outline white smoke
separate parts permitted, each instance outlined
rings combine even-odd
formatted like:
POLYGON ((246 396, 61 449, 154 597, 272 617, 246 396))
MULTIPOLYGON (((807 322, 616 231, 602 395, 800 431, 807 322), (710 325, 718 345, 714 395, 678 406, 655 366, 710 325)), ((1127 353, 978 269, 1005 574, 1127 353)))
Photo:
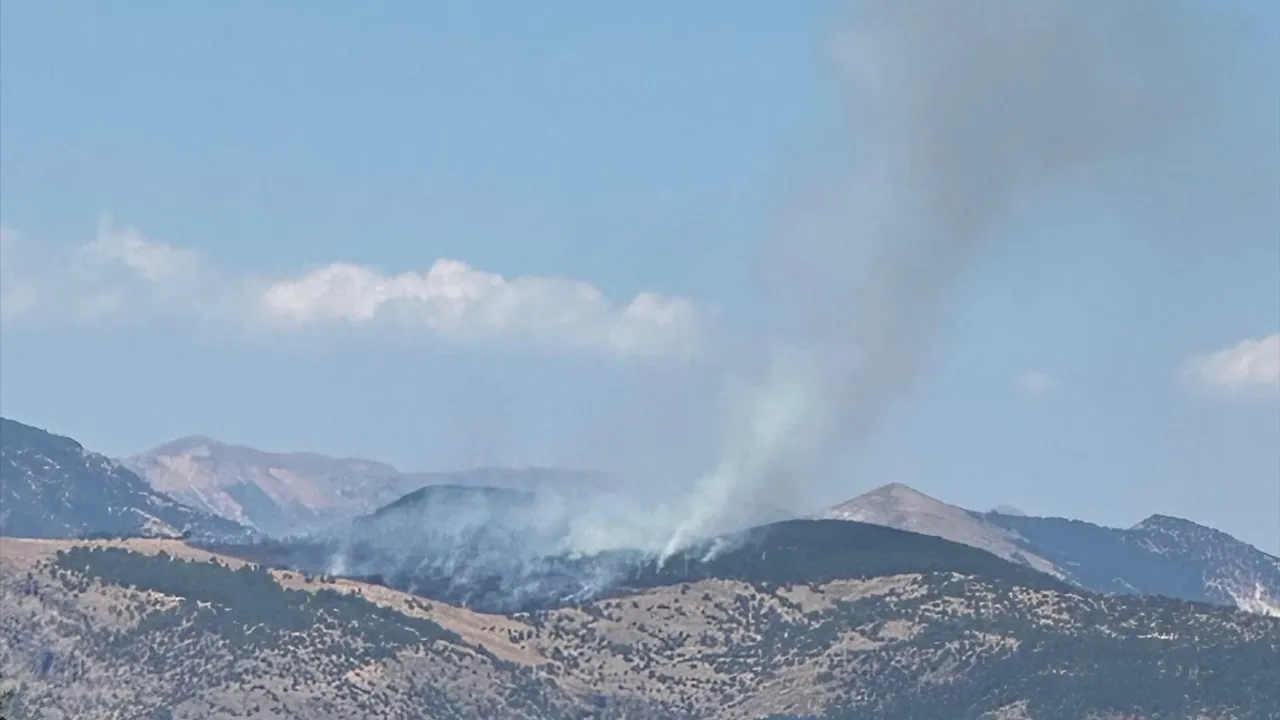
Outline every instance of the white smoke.
POLYGON ((696 486, 687 515, 669 539, 667 554, 696 537, 728 529, 740 521, 744 505, 789 494, 825 471, 879 423, 887 408, 911 387, 946 311, 951 290, 985 244, 1000 236, 1027 205, 1054 192, 1117 182, 1122 168, 1134 168, 1163 151, 1213 105, 1213 51, 1222 47, 1209 24, 1181 12, 1187 8, 1171 0, 1084 2, 1076 0, 865 0, 859 4, 853 32, 839 48, 847 66, 860 159, 856 177, 777 243, 768 256, 774 331, 764 344, 773 355, 768 374, 754 385, 747 427, 729 437, 720 464, 696 486))
MULTIPOLYGON (((1221 37, 1202 12, 1187 15, 1178 0, 863 0, 840 54, 847 67, 859 161, 853 179, 822 196, 765 254, 770 330, 754 344, 761 352, 743 354, 739 376, 718 462, 686 493, 662 493, 669 503, 656 505, 650 488, 632 487, 633 494, 574 498, 572 503, 531 509, 550 520, 517 540, 532 558, 509 556, 507 544, 497 543, 493 555, 435 558, 432 572, 451 577, 472 571, 499 575, 506 594, 519 598, 545 592, 551 575, 590 570, 566 586, 590 595, 626 568, 616 564, 538 568, 539 557, 587 555, 623 548, 669 557, 682 548, 759 521, 762 509, 792 505, 860 443, 919 376, 954 287, 986 244, 1003 237, 1026 207, 1057 192, 1093 189, 1101 194, 1151 171, 1152 161, 1214 112, 1221 37)), ((430 524, 468 534, 506 521, 487 516, 473 519, 448 507, 430 524)), ((405 547, 396 561, 422 572, 422 554, 405 547)), ((1193 191, 1224 180, 1210 172, 1186 183, 1193 191)), ((393 532, 384 543, 395 550, 402 534, 393 532)), ((713 555, 726 545, 711 541, 705 550, 713 555)))

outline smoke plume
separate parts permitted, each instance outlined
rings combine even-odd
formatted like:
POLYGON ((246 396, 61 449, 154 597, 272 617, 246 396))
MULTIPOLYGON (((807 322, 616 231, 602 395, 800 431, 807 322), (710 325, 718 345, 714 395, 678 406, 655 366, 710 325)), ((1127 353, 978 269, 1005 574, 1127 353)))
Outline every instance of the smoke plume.
MULTIPOLYGON (((661 481, 636 483, 631 493, 588 497, 574 491, 556 503, 489 499, 473 507, 443 495, 404 509, 404 522, 387 517, 344 539, 330 566, 337 571, 396 575, 395 584, 498 609, 525 605, 532 599, 590 597, 654 558, 714 554, 725 545, 712 538, 770 518, 775 508, 793 507, 865 439, 919 376, 957 284, 988 243, 1018 238, 1011 228, 1027 208, 1058 193, 1090 192, 1107 197, 1136 180, 1144 183, 1178 142, 1198 132, 1218 101, 1220 52, 1225 46, 1209 7, 1190 14, 1180 0, 863 0, 838 51, 846 73, 857 159, 852 175, 800 208, 799 219, 764 252, 765 331, 741 345, 760 349, 733 355, 720 459, 691 487, 654 496, 661 481), (434 527, 415 544, 408 539, 434 527)), ((1185 184, 1195 192, 1221 179, 1201 166, 1203 176, 1185 184)))
POLYGON ((728 437, 721 463, 697 485, 688 515, 670 538, 668 553, 695 538, 736 524, 743 507, 791 494, 831 467, 840 454, 857 445, 918 376, 954 286, 985 245, 1000 235, 1027 205, 1054 192, 1114 181, 1117 169, 1162 152, 1214 99, 1207 61, 1216 47, 1208 24, 1192 23, 1175 1, 975 0, 971 2, 867 0, 858 4, 853 32, 839 45, 848 78, 859 159, 854 179, 828 195, 767 253, 772 332, 763 344, 771 353, 768 372, 747 392, 746 421, 728 437))

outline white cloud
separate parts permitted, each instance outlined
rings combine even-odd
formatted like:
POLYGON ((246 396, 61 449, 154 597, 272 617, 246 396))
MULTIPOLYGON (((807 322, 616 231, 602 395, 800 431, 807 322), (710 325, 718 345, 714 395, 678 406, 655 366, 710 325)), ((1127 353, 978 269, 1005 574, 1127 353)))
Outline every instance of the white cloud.
POLYGON ((110 216, 103 216, 100 220, 95 238, 81 248, 81 259, 94 270, 101 272, 115 272, 124 271, 140 279, 157 284, 186 280, 205 271, 205 262, 198 252, 158 242, 149 240, 137 229, 131 226, 117 227, 110 216))
POLYGON ((102 216, 92 241, 73 248, 66 257, 56 257, 48 276, 51 280, 49 293, 66 306, 65 310, 77 318, 87 321, 141 322, 161 318, 187 320, 204 315, 214 306, 213 297, 226 289, 218 287, 215 269, 199 252, 149 239, 134 226, 117 226, 110 216, 102 216))
POLYGON ((1013 382, 1013 388, 1019 393, 1030 396, 1042 396, 1055 391, 1058 387, 1058 382, 1054 377, 1045 372, 1037 370, 1027 370, 1016 377, 1013 382))
POLYGON ((96 323, 111 322, 140 322, 163 317, 188 318, 208 312, 216 278, 215 270, 198 252, 147 239, 135 227, 115 225, 109 216, 103 216, 91 241, 78 245, 33 238, 10 228, 0 228, 0 314, 7 323, 36 318, 44 323, 60 321, 96 323))
POLYGON ((1222 396, 1243 397, 1280 397, 1280 332, 1266 337, 1246 340, 1233 347, 1190 359, 1184 367, 1185 374, 1197 387, 1222 396))
POLYGON ((21 255, 24 245, 18 233, 12 229, 0 227, 0 320, 9 321, 27 314, 39 302, 34 283, 16 272, 21 262, 21 255))
POLYGON ((426 271, 384 275, 366 266, 338 263, 321 268, 302 277, 274 283, 261 294, 260 311, 271 321, 294 327, 385 322, 420 328, 460 341, 515 339, 569 347, 577 350, 623 355, 691 355, 697 351, 700 333, 699 313, 691 301, 642 292, 625 305, 616 305, 589 283, 550 277, 529 276, 510 278, 476 269, 458 260, 439 259, 426 271))
POLYGON ((96 323, 108 320, 140 321, 159 317, 264 326, 273 330, 322 330, 339 326, 393 326, 458 343, 515 343, 612 356, 688 357, 699 353, 704 325, 702 313, 690 300, 643 291, 624 304, 615 303, 590 283, 553 277, 506 277, 474 268, 458 260, 438 259, 428 270, 387 275, 359 264, 333 263, 299 277, 267 280, 223 276, 197 251, 149 239, 135 227, 117 225, 104 216, 93 239, 79 246, 30 245, 9 229, 0 238, 5 320, 26 316, 96 323))

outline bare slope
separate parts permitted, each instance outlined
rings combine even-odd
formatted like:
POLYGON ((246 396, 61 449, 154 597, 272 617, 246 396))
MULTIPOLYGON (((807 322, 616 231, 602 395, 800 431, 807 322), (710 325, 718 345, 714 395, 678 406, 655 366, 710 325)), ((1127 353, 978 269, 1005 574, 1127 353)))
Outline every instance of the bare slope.
POLYGON ((1130 528, 1108 528, 1077 520, 1028 516, 1006 511, 979 513, 942 502, 902 484, 890 484, 854 498, 823 513, 822 517, 870 523, 937 536, 989 551, 998 556, 1051 574, 1094 592, 1162 595, 1188 600, 1237 606, 1253 612, 1280 615, 1280 559, 1222 532, 1183 519, 1154 515, 1130 528))
POLYGON ((1173 601, 1081 595, 950 573, 911 574, 774 585, 712 578, 656 587, 579 606, 507 616, 481 614, 363 583, 305 577, 293 571, 266 571, 172 541, 138 540, 92 542, 14 540, 0 538, 0 674, 21 686, 20 701, 43 718, 169 717, 352 718, 759 718, 773 715, 863 718, 904 717, 1085 717, 1089 716, 1261 718, 1280 712, 1280 690, 1271 682, 1280 648, 1280 621, 1173 601))
POLYGON ((893 482, 827 510, 821 517, 875 524, 939 537, 985 550, 1007 560, 1020 563, 1058 577, 1065 574, 1051 562, 1031 552, 1018 534, 965 509, 945 503, 903 484, 893 482))
POLYGON ((477 484, 534 489, 543 484, 572 480, 586 481, 589 474, 537 468, 519 469, 486 468, 448 473, 404 473, 385 463, 357 458, 339 458, 316 453, 276 453, 225 443, 203 436, 190 436, 173 441, 127 459, 123 463, 148 480, 154 488, 196 508, 275 535, 304 531, 374 511, 424 486, 438 484, 477 484))

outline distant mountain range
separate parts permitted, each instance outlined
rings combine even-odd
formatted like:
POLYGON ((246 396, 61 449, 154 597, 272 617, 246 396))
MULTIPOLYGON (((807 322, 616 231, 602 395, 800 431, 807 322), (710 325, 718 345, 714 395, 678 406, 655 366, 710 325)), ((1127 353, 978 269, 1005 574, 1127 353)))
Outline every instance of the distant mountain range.
POLYGON ((279 535, 311 531, 373 511, 421 487, 441 484, 506 487, 532 490, 551 486, 594 485, 599 479, 591 473, 541 468, 485 468, 444 473, 402 472, 387 464, 364 459, 332 457, 315 453, 276 453, 223 443, 201 435, 178 439, 121 461, 151 483, 152 487, 188 505, 267 533, 279 535))
MULTIPOLYGON (((1280 718, 1280 686, 1274 682, 1280 650, 1280 619, 1176 598, 1266 607, 1274 596, 1276 559, 1210 528, 1158 515, 1126 530, 1003 512, 973 513, 894 484, 830 510, 831 519, 794 519, 705 540, 665 557, 635 550, 568 554, 560 542, 575 520, 573 504, 544 505, 539 483, 575 482, 576 475, 474 472, 474 484, 431 483, 309 536, 271 538, 163 495, 130 470, 65 438, 6 419, 0 431, 0 691, 15 691, 17 717, 247 717, 318 720, 358 717, 419 718, 850 720, 893 718, 992 720, 1280 718), (526 490, 486 486, 489 481, 526 481, 526 490), (102 533, 147 538, 76 539, 102 533)), ((164 457, 230 455, 240 467, 280 468, 279 461, 215 449, 204 438, 164 457)), ((292 472, 254 475, 268 486, 306 464, 293 457, 292 472)), ((339 486, 324 463, 310 475, 339 486)), ((344 513, 375 503, 350 497, 344 513)))
MULTIPOLYGON (((573 502, 600 487, 598 474, 547 469, 486 469, 449 473, 402 473, 387 464, 307 453, 275 454, 194 437, 172 442, 119 464, 68 439, 5 418, 0 426, 0 533, 33 537, 73 537, 96 534, 175 536, 185 533, 222 540, 249 537, 254 530, 281 536, 324 528, 323 540, 277 547, 275 561, 318 571, 339 569, 351 575, 395 577, 398 584, 460 582, 463 588, 447 597, 457 603, 474 596, 473 575, 511 582, 514 573, 527 581, 523 587, 541 592, 544 586, 529 580, 530 558, 553 557, 566 550, 565 538, 576 516, 573 502), (541 500, 551 494, 559 501, 548 505, 541 500), (396 547, 394 562, 383 550, 396 547)), ((1091 591, 1115 594, 1153 594, 1280 615, 1280 560, 1215 529, 1157 514, 1128 529, 1108 528, 1074 520, 1026 516, 1009 507, 982 513, 947 504, 899 483, 874 490, 820 514, 824 518, 870 523, 935 536, 974 547, 1091 591)), ((555 568, 543 568, 556 592, 555 568)))
POLYGON ((211 538, 244 537, 244 527, 187 506, 156 490, 130 470, 102 455, 85 449, 77 441, 5 418, 0 418, 0 534, 29 537, 73 537, 101 534, 165 537, 176 537, 187 533, 211 538))
POLYGON ((1127 529, 1104 527, 1076 520, 1027 516, 1007 511, 977 512, 944 503, 902 484, 890 484, 867 493, 824 512, 821 517, 877 524, 937 536, 989 551, 997 556, 1041 571, 1096 592, 1127 594, 1151 594, 1209 603, 1235 605, 1247 610, 1280 616, 1280 559, 1219 531, 1182 519, 1156 514, 1127 529))

